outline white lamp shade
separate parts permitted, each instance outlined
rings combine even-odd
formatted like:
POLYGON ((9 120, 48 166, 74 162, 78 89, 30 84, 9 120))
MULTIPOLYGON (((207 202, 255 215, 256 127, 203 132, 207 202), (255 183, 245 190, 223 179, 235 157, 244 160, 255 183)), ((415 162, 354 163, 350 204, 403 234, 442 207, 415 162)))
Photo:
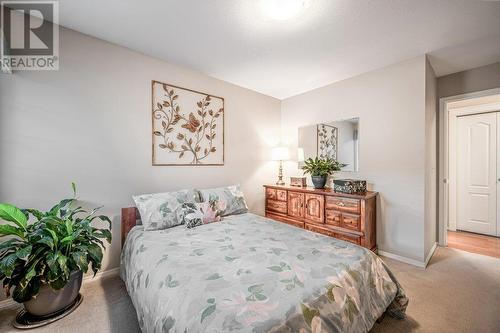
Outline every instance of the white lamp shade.
POLYGON ((299 147, 298 150, 297 154, 297 158, 298 162, 303 162, 305 160, 304 153, 304 149, 299 147))
POLYGON ((272 160, 276 161, 280 161, 287 160, 290 158, 289 153, 289 151, 287 147, 274 147, 276 148, 272 148, 272 153, 271 151, 272 159, 272 160))

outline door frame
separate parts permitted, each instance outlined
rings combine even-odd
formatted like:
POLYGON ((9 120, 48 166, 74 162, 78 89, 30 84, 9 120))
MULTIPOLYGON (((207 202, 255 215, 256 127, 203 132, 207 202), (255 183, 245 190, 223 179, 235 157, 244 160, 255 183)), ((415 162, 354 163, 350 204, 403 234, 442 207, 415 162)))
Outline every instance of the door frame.
POLYGON ((453 103, 481 97, 500 95, 500 88, 481 91, 442 98, 439 99, 439 144, 438 148, 439 160, 439 168, 438 187, 439 193, 438 216, 438 241, 440 246, 447 246, 447 229, 456 230, 456 220, 454 220, 456 209, 456 169, 454 165, 450 165, 450 161, 455 160, 455 147, 456 143, 454 139, 456 123, 456 116, 463 115, 500 111, 500 102, 495 102, 471 106, 454 106, 453 103), (450 215, 453 220, 450 225, 450 215))

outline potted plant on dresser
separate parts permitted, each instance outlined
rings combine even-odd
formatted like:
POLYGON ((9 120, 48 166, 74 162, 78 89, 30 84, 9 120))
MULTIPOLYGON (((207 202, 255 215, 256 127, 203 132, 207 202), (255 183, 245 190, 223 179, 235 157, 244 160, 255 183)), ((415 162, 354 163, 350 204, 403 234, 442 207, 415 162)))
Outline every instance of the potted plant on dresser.
POLYGON ((90 267, 95 275, 101 267, 104 245, 104 241, 111 242, 111 220, 106 216, 96 214, 98 208, 89 212, 81 207, 76 206, 76 186, 72 184, 74 197, 62 200, 47 212, 42 212, 35 209, 20 209, 10 204, 0 203, 0 219, 8 223, 0 223, 0 279, 8 297, 12 293, 12 297, 16 302, 23 303, 26 311, 33 316, 46 318, 52 315, 57 314, 75 303, 81 286, 83 273, 87 272, 90 267), (109 227, 98 229, 91 225, 98 220, 109 223, 109 227))
POLYGON ((343 164, 329 158, 319 158, 317 157, 313 159, 311 157, 304 161, 304 165, 302 168, 305 174, 311 174, 312 181, 315 188, 320 189, 324 188, 328 177, 337 171, 340 171, 342 167, 344 167, 348 164, 343 164))

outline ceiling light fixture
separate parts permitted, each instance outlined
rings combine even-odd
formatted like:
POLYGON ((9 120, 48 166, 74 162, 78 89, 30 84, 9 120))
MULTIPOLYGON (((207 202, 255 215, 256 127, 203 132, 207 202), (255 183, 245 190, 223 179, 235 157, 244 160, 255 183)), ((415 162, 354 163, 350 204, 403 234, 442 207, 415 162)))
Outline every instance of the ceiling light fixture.
POLYGON ((290 19, 298 15, 308 4, 309 0, 260 0, 260 4, 262 9, 270 18, 281 21, 290 19))

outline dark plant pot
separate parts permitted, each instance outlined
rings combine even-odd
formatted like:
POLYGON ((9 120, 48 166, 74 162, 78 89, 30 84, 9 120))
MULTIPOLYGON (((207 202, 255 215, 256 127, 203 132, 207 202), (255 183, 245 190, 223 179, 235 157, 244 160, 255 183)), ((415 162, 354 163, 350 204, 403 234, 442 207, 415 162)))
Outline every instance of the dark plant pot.
POLYGON ((311 176, 314 187, 314 188, 319 189, 325 188, 324 187, 325 185, 327 180, 327 176, 311 176))
POLYGON ((30 300, 23 303, 26 311, 35 316, 47 316, 56 312, 68 306, 74 302, 79 293, 82 284, 83 276, 82 271, 73 271, 70 275, 68 282, 62 289, 55 291, 49 285, 45 284, 41 286, 38 295, 30 300))

